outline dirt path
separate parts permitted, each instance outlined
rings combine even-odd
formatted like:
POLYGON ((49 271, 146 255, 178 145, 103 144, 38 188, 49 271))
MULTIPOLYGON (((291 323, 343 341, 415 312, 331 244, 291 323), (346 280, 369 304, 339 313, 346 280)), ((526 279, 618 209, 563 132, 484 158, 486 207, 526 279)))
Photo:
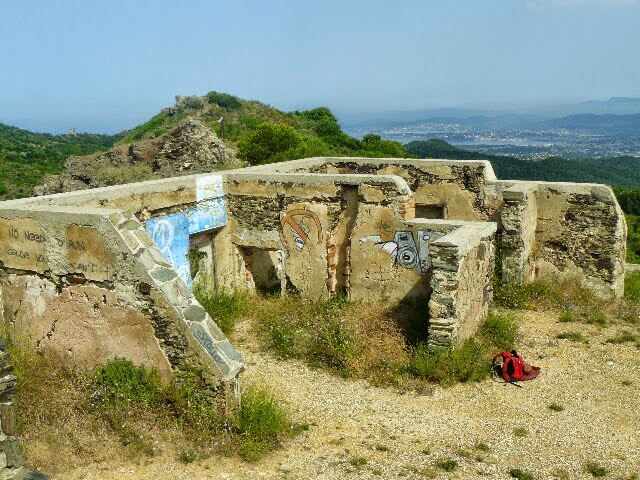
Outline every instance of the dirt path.
POLYGON ((609 471, 606 478, 625 479, 640 472, 640 353, 633 343, 615 345, 604 342, 623 327, 600 328, 583 324, 557 323, 557 313, 526 312, 521 330, 527 343, 521 350, 526 360, 543 368, 540 377, 517 388, 495 380, 459 385, 445 389, 437 387, 427 394, 403 393, 394 389, 373 387, 366 382, 342 379, 323 371, 311 370, 300 362, 275 360, 246 342, 236 345, 248 362, 246 381, 264 381, 289 402, 297 420, 310 423, 310 430, 290 441, 285 448, 269 455, 257 464, 249 464, 239 459, 213 457, 205 461, 185 465, 175 460, 175 455, 164 455, 136 465, 98 464, 68 472, 56 478, 96 480, 101 479, 391 479, 435 478, 456 479, 478 478, 508 479, 510 469, 517 468, 530 473, 537 479, 575 479, 592 478, 585 468, 589 462, 595 462, 609 471), (580 330, 589 343, 555 339, 557 333, 580 330), (454 472, 447 472, 437 465, 446 460, 455 460, 458 466, 454 472), (548 407, 554 403, 564 408, 561 412, 548 407))

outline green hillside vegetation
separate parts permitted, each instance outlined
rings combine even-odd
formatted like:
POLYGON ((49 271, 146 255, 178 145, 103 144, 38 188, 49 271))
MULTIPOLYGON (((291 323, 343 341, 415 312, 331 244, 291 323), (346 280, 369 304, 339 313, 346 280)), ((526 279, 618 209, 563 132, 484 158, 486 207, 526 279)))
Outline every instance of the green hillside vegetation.
POLYGON ((224 118, 224 139, 227 144, 237 148, 239 157, 253 165, 277 162, 300 158, 318 156, 407 157, 404 146, 398 142, 382 140, 378 135, 367 135, 361 140, 346 135, 342 130, 337 119, 327 107, 320 107, 305 111, 283 112, 257 101, 240 99, 229 94, 212 91, 203 97, 197 96, 185 97, 178 100, 175 107, 165 109, 149 121, 135 128, 121 142, 130 143, 147 138, 158 137, 168 132, 176 122, 187 117, 197 117, 206 125, 214 130, 218 136, 222 136, 219 119, 224 118))
POLYGON ((640 264, 640 188, 631 189, 617 188, 613 188, 619 203, 626 215, 627 225, 627 262, 640 264))
POLYGON ((44 175, 60 173, 67 158, 74 155, 85 155, 99 151, 105 151, 112 147, 121 136, 90 134, 85 133, 73 135, 54 135, 42 133, 36 133, 6 125, 0 123, 0 199, 16 198, 28 196, 33 187, 41 183, 44 175))

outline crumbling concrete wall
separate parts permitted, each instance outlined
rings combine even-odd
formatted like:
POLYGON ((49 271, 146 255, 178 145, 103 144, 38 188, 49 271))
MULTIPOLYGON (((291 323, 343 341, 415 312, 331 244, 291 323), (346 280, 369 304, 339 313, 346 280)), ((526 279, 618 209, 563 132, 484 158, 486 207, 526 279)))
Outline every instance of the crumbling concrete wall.
POLYGON ((403 178, 413 193, 419 214, 423 212, 431 218, 438 218, 456 220, 489 220, 495 211, 495 206, 491 203, 486 191, 487 184, 496 179, 489 161, 457 161, 398 159, 368 159, 332 158, 321 164, 317 163, 304 167, 315 173, 324 173, 394 175, 403 178))
POLYGON ((606 185, 555 183, 539 183, 537 191, 537 216, 535 250, 536 265, 540 275, 562 272, 579 275, 589 284, 603 293, 622 297, 624 289, 624 275, 626 252, 626 223, 622 212, 611 189, 606 185))
POLYGON ((89 368, 119 355, 136 363, 157 368, 167 380, 175 373, 197 370, 201 372, 202 380, 213 389, 233 383, 245 364, 223 334, 198 304, 190 291, 133 214, 105 208, 99 210, 58 206, 19 208, 19 203, 13 208, 0 208, 0 308, 0 315, 6 332, 31 344, 34 349, 89 368))
MULTIPOLYGON (((401 225, 405 218, 414 216, 412 195, 405 182, 397 177, 358 175, 265 174, 236 174, 228 185, 226 200, 229 213, 229 221, 226 230, 216 238, 223 244, 225 238, 237 248, 239 258, 235 261, 217 257, 218 271, 232 282, 245 282, 249 289, 256 283, 256 252, 265 250, 276 252, 268 258, 274 262, 270 267, 281 283, 283 293, 287 291, 297 292, 308 298, 329 299, 339 288, 348 291, 353 298, 361 298, 364 291, 371 295, 380 295, 385 286, 371 278, 363 279, 353 267, 360 264, 351 258, 358 255, 354 240, 387 230, 392 231, 392 225, 401 225)), ((391 266, 389 255, 385 253, 383 263, 391 266)), ((393 279, 399 284, 401 279, 393 279)))
POLYGON ((208 382, 232 389, 234 380, 245 364, 190 292, 194 275, 211 289, 222 286, 296 293, 315 300, 327 299, 343 290, 354 300, 429 298, 429 343, 434 348, 467 338, 485 317, 490 297, 496 233, 505 282, 527 282, 537 275, 575 272, 605 292, 622 295, 626 230, 623 216, 610 189, 604 186, 496 180, 489 162, 400 159, 315 158, 249 168, 0 203, 0 313, 8 329, 32 338, 33 347, 94 365, 115 354, 161 369, 167 376, 195 366, 208 374, 208 382))

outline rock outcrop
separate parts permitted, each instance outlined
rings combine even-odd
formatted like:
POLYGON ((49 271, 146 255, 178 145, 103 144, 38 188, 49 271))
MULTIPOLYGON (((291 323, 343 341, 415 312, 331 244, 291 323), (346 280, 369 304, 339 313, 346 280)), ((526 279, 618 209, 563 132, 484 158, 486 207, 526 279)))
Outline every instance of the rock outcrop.
POLYGON ((34 188, 31 195, 35 196, 86 189, 145 180, 203 173, 223 169, 237 168, 243 166, 233 150, 225 146, 213 130, 207 127, 198 119, 190 118, 178 123, 168 134, 158 138, 145 139, 131 145, 121 145, 109 151, 85 156, 70 157, 65 164, 65 172, 60 175, 46 175, 42 185, 34 188))

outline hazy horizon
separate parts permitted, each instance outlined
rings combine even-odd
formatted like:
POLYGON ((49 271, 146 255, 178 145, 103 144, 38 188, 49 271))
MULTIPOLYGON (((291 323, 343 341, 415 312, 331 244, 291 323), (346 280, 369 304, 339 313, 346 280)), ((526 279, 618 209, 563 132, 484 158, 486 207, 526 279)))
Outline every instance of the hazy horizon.
POLYGON ((117 0, 102 5, 67 0, 48 4, 4 2, 0 30, 0 49, 5 74, 0 77, 0 122, 31 130, 61 133, 75 127, 78 132, 114 133, 137 126, 173 103, 175 95, 202 95, 214 90, 260 101, 285 111, 327 106, 338 116, 445 108, 478 109, 512 111, 620 97, 640 97, 640 69, 632 59, 640 47, 640 30, 636 26, 640 13, 639 0, 465 0, 421 2, 331 1, 320 4, 280 0, 265 2, 255 0, 218 5, 199 0, 185 6, 164 0, 135 2, 117 0))

